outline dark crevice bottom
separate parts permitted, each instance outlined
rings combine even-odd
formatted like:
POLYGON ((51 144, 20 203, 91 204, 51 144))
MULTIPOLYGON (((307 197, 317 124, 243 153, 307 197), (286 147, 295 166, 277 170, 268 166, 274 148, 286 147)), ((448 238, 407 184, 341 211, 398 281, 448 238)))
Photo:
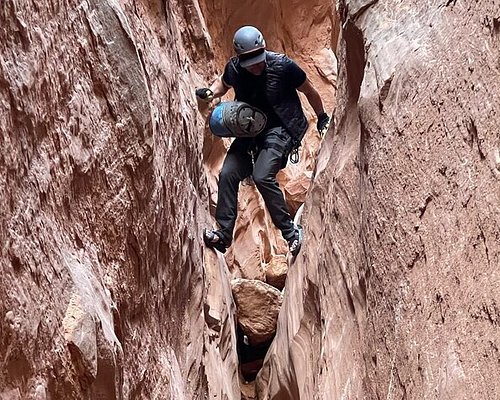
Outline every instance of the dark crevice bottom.
POLYGON ((272 342, 273 338, 266 342, 261 344, 255 345, 250 344, 247 338, 239 326, 237 330, 238 355, 241 375, 245 381, 250 382, 254 381, 263 364, 264 359, 272 342))

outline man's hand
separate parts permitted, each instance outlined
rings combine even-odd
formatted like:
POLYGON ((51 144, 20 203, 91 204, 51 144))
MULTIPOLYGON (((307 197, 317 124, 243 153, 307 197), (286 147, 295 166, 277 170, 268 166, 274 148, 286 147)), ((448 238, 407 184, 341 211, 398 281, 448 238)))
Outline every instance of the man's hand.
POLYGON ((324 112, 322 112, 318 117, 317 125, 317 129, 320 134, 321 137, 323 138, 328 130, 330 123, 330 119, 328 115, 324 112))
POLYGON ((196 89, 195 93, 198 99, 203 102, 208 103, 214 98, 214 94, 212 90, 208 88, 200 88, 196 89))

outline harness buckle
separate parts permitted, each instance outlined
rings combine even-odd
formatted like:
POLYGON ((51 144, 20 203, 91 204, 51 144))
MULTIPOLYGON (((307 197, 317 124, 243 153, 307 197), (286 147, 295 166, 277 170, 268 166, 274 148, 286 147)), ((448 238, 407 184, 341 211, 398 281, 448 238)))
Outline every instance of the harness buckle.
POLYGON ((296 164, 298 163, 300 159, 299 154, 299 149, 300 148, 296 147, 291 151, 290 156, 290 161, 292 164, 296 164))

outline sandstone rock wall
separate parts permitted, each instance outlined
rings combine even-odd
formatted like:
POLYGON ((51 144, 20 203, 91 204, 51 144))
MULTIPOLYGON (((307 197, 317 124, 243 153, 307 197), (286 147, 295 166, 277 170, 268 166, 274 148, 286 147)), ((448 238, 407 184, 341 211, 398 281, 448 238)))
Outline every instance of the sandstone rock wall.
POLYGON ((213 59, 196 2, 119 2, 110 0, 27 2, 6 0, 0 8, 0 236, 1 247, 0 302, 0 399, 85 399, 145 398, 152 399, 239 398, 233 317, 233 304, 225 268, 204 269, 205 262, 199 237, 200 228, 208 219, 206 182, 201 161, 203 119, 197 113, 192 89, 203 71, 192 68, 198 57, 213 59))
MULTIPOLYGON (((276 337, 257 380, 258 399, 497 399, 499 392, 499 296, 500 180, 499 90, 500 6, 497 0, 405 2, 390 0, 255 2, 91 0, 25 3, 5 0, 0 10, 0 263, 0 399, 240 399, 234 302, 229 281, 234 277, 283 282, 280 254, 284 251, 251 186, 243 187, 235 251, 224 257, 203 249, 198 232, 211 222, 217 174, 226 144, 209 136, 191 90, 213 80, 229 55, 231 35, 240 24, 256 24, 266 33, 269 47, 289 54, 302 64, 332 111, 338 86, 337 124, 322 143, 315 165, 319 139, 311 129, 301 164, 282 178, 289 198, 305 193, 315 172, 302 217, 307 241, 288 273, 276 337), (336 78, 335 58, 328 49, 336 50, 341 74, 336 78), (340 41, 338 36, 337 10, 342 19, 340 41)), ((294 211, 303 199, 293 202, 294 211)))
POLYGON ((498 329, 500 205, 499 64, 499 3, 495 1, 462 2, 458 1, 401 2, 387 1, 340 1, 343 28, 338 52, 340 67, 336 131, 329 134, 320 151, 315 179, 307 198, 303 221, 306 227, 305 250, 289 274, 276 338, 258 379, 260 398, 293 399, 497 399, 500 392, 498 384, 500 335, 498 329))

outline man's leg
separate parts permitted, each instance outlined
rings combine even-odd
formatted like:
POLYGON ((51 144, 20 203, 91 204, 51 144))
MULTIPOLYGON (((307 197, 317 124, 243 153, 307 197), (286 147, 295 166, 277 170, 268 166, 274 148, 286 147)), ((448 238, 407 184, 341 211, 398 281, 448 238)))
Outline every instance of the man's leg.
POLYGON ((275 226, 280 229, 285 240, 289 241, 294 238, 296 231, 287 206, 285 202, 283 194, 276 180, 276 176, 281 168, 283 159, 283 153, 274 148, 264 148, 259 152, 253 172, 253 178, 256 185, 263 198, 275 226))
POLYGON ((226 155, 222 169, 219 176, 218 191, 218 198, 215 216, 220 229, 217 232, 222 238, 227 247, 232 243, 234 227, 237 215, 237 206, 238 194, 240 182, 251 174, 252 168, 251 157, 244 148, 239 148, 233 145, 226 155))

